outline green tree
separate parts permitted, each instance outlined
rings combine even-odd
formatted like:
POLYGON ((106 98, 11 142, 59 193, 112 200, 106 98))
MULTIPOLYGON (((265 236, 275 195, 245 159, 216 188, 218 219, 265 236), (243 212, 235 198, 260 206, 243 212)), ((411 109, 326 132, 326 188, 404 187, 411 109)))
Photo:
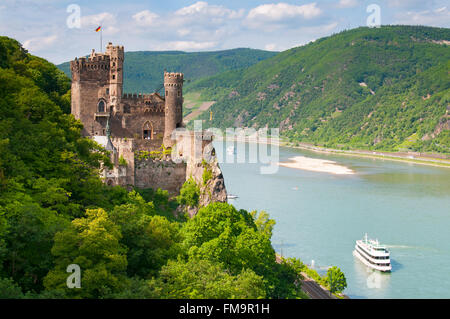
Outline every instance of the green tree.
POLYGON ((272 298, 296 298, 300 289, 298 272, 287 263, 277 264, 275 253, 270 240, 273 221, 269 219, 266 213, 261 213, 258 217, 256 213, 251 214, 244 210, 237 211, 232 205, 224 203, 213 203, 200 209, 197 215, 184 225, 183 230, 185 239, 184 243, 190 259, 200 259, 220 263, 235 276, 245 270, 251 270, 256 274, 264 278, 266 296, 272 298))
POLYGON ((147 202, 138 194, 133 191, 128 195, 132 198, 131 203, 115 207, 110 215, 113 222, 120 226, 122 236, 121 243, 128 248, 127 257, 128 263, 127 272, 130 277, 137 276, 145 278, 155 276, 164 264, 171 258, 175 259, 180 252, 180 245, 181 237, 178 223, 169 221, 166 217, 157 215, 153 204, 147 202))
POLYGON ((20 299, 24 297, 24 296, 20 287, 16 284, 12 278, 0 278, 0 299, 20 299))
POLYGON ((4 243, 6 250, 3 255, 3 270, 5 275, 14 279, 21 287, 25 291, 31 290, 40 291, 42 288, 42 280, 48 271, 52 264, 53 259, 50 252, 53 243, 53 239, 56 232, 61 230, 69 223, 66 217, 58 215, 55 211, 42 207, 32 199, 30 195, 25 194, 22 185, 10 182, 8 190, 0 198, 0 212, 3 212, 6 219, 6 232, 0 234, 0 242, 4 243))
POLYGON ((44 279, 44 284, 47 290, 63 290, 68 297, 99 298, 104 295, 116 292, 127 287, 126 269, 127 265, 126 248, 119 242, 122 236, 119 227, 112 222, 107 213, 102 209, 86 210, 86 217, 73 220, 70 226, 63 231, 56 234, 52 253, 55 257, 55 266, 44 279), (76 288, 70 289, 66 287, 66 280, 69 274, 65 271, 70 264, 78 264, 81 269, 81 289, 76 288))
POLYGON ((248 298, 253 299, 265 297, 264 281, 262 277, 257 275, 252 270, 244 270, 237 275, 231 275, 218 263, 205 260, 197 260, 193 259, 186 262, 180 260, 176 261, 171 261, 162 268, 156 286, 160 286, 162 298, 178 298, 213 299, 248 298))
POLYGON ((177 197, 179 204, 193 207, 198 205, 199 200, 200 196, 200 190, 197 184, 193 178, 192 177, 186 181, 183 185, 180 191, 180 195, 177 197))
POLYGON ((332 293, 338 292, 342 292, 347 286, 347 284, 346 279, 344 274, 338 267, 334 266, 330 268, 329 268, 327 272, 327 279, 326 281, 332 293))

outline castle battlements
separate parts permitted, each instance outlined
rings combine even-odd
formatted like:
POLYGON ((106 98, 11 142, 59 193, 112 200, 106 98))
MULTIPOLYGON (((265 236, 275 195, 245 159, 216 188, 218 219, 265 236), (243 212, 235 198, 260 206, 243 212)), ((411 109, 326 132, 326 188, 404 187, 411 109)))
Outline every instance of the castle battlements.
POLYGON ((184 81, 184 76, 182 73, 166 72, 164 74, 164 83, 165 87, 170 86, 182 86, 184 81))
POLYGON ((113 46, 111 42, 109 42, 106 48, 107 53, 108 52, 115 51, 119 52, 120 51, 124 51, 124 46, 118 46, 120 45, 114 46, 113 46))
POLYGON ((124 110, 126 106, 134 106, 129 108, 129 112, 124 113, 135 113, 144 112, 142 113, 151 112, 165 112, 165 99, 156 93, 149 94, 135 93, 124 93, 121 99, 121 103, 124 104, 124 110))
POLYGON ((162 98, 158 93, 145 94, 141 93, 123 93, 122 98, 123 99, 136 100, 140 99, 146 101, 155 99, 157 97, 162 100, 164 100, 163 96, 162 98))

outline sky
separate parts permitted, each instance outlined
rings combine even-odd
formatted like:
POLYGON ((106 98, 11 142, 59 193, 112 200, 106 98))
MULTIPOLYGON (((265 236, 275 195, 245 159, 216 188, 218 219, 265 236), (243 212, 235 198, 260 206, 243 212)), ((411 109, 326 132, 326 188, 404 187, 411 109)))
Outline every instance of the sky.
POLYGON ((58 64, 90 53, 93 48, 100 52, 100 33, 95 32, 96 27, 102 26, 103 50, 108 42, 124 46, 126 51, 144 51, 178 50, 191 52, 196 51, 212 51, 244 47, 276 51, 281 51, 308 43, 322 37, 361 26, 367 26, 368 20, 373 22, 373 16, 377 15, 382 25, 392 24, 423 25, 450 28, 450 0, 298 0, 294 1, 232 0, 223 1, 209 0, 202 1, 160 0, 156 1, 118 0, 0 0, 0 35, 6 35, 19 41, 30 53, 43 57, 52 62, 58 64), (372 9, 368 10, 374 4, 378 6, 379 12, 372 9))

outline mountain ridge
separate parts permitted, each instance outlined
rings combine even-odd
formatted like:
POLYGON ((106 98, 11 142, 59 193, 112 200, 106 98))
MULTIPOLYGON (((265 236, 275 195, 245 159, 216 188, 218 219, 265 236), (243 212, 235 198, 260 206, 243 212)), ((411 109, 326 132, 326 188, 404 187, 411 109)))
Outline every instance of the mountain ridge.
POLYGON ((450 67, 450 51, 448 47, 450 29, 416 26, 385 26, 378 28, 357 28, 319 39, 306 45, 288 50, 245 69, 229 71, 196 81, 188 85, 188 92, 200 92, 203 99, 218 101, 211 109, 214 114, 213 121, 209 122, 209 114, 204 114, 199 117, 214 127, 279 127, 283 136, 294 142, 307 142, 332 148, 352 148, 394 151, 416 151, 450 153, 449 115, 450 85, 448 74, 450 67))
MULTIPOLYGON (((129 51, 125 52, 124 68, 124 91, 132 93, 150 93, 160 89, 163 81, 163 75, 164 70, 184 73, 187 84, 193 80, 210 76, 229 70, 244 68, 252 65, 260 61, 277 54, 277 52, 246 48, 237 48, 228 50, 197 52, 171 51, 129 51)), ((56 66, 71 78, 69 61, 56 66)))

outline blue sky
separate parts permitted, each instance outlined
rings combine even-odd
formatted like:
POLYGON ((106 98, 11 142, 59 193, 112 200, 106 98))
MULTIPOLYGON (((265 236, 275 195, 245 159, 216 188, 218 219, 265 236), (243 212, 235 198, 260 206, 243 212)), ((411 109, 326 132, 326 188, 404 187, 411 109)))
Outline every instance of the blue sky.
POLYGON ((94 31, 95 27, 101 24, 103 28, 103 45, 110 41, 125 46, 126 51, 157 50, 208 51, 245 47, 282 51, 343 30, 365 25, 369 14, 365 11, 370 4, 376 4, 380 6, 381 24, 402 24, 450 27, 449 0, 305 0, 289 1, 237 0, 219 1, 215 0, 195 1, 166 0, 152 1, 84 0, 80 1, 48 0, 0 0, 0 35, 5 35, 17 39, 32 53, 43 57, 55 63, 60 63, 90 53, 92 47, 99 51, 100 43, 99 34, 94 31), (80 7, 80 28, 70 28, 66 21, 71 14, 66 11, 71 3, 80 7))

